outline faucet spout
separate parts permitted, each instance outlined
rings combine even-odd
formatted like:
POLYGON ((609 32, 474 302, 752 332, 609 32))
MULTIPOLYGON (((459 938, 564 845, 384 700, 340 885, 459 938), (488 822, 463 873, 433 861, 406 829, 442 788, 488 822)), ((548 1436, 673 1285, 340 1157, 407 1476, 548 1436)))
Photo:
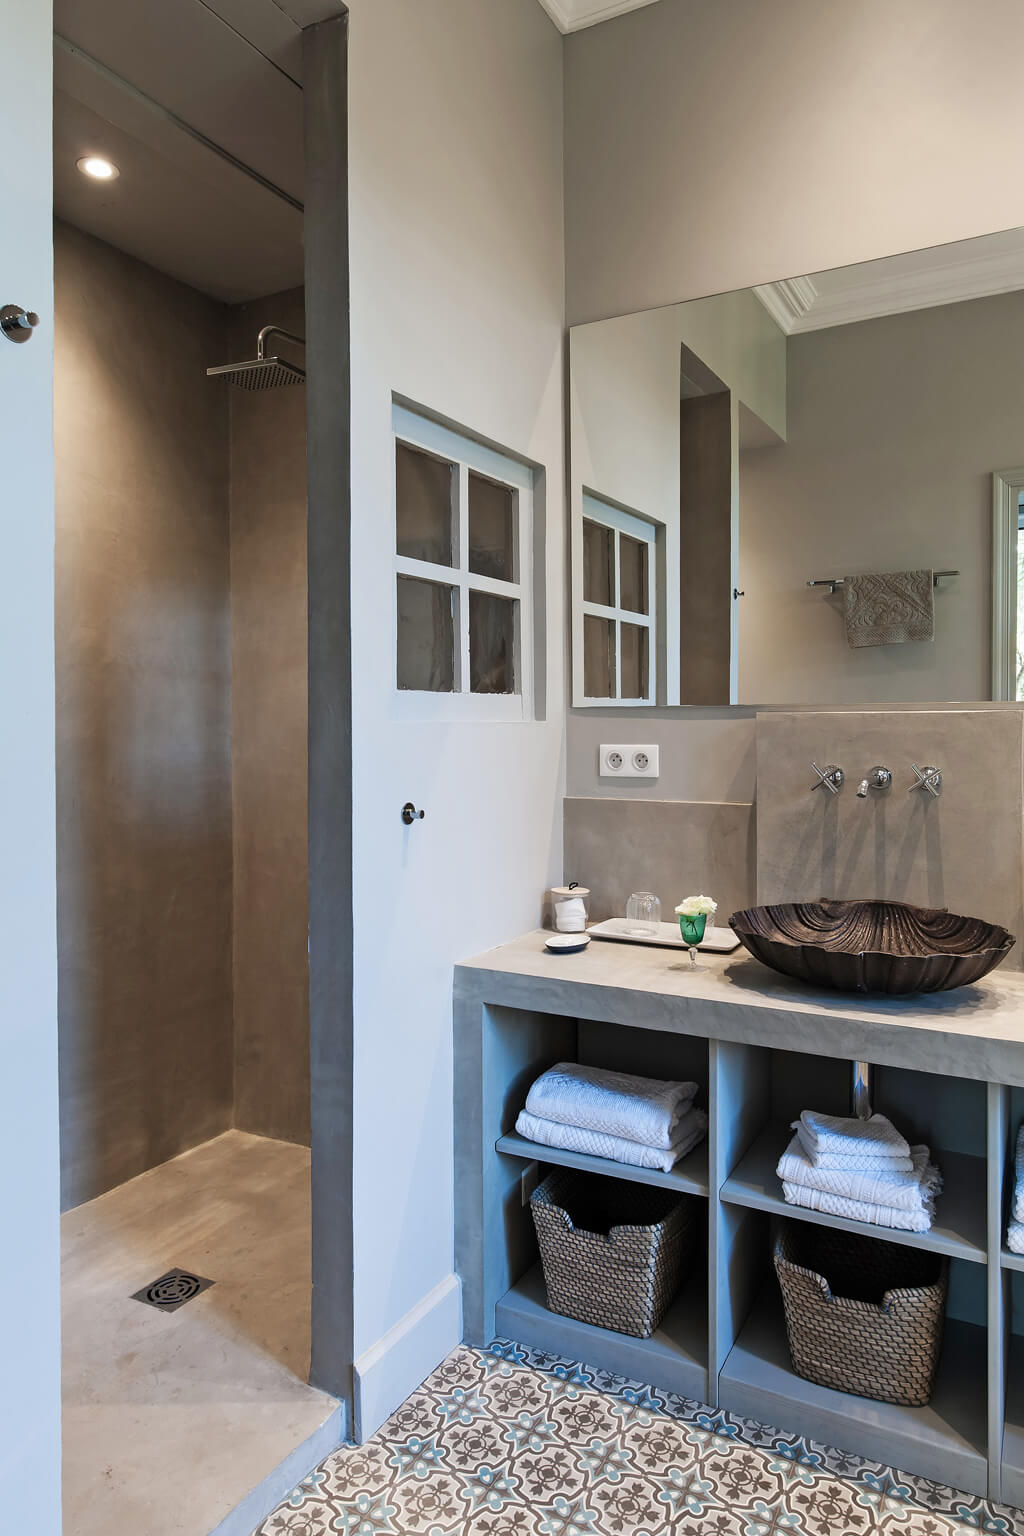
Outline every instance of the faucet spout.
POLYGON ((856 792, 857 796, 861 798, 867 798, 869 787, 869 782, 867 778, 861 780, 856 792))

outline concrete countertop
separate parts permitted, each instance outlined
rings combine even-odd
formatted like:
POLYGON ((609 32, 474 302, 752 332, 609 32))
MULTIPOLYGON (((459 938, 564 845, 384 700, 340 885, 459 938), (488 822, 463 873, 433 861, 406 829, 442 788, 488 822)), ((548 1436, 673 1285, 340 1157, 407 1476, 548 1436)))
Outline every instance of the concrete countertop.
POLYGON ((901 997, 871 996, 818 990, 775 973, 740 949, 727 956, 701 953, 702 971, 692 972, 685 954, 670 950, 594 939, 583 953, 563 956, 546 951, 544 931, 534 931, 457 965, 455 972, 455 1004, 503 1006, 849 1059, 855 1059, 1024 1087, 1024 974, 998 970, 978 984, 952 991, 901 997))

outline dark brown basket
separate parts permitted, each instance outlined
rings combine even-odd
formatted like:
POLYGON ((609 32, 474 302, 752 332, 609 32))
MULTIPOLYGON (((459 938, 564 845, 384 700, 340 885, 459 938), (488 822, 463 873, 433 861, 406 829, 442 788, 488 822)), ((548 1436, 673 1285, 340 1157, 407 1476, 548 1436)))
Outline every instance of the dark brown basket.
POLYGON ((843 1391, 899 1405, 921 1406, 929 1402, 941 1346, 949 1263, 939 1255, 823 1226, 785 1221, 776 1241, 773 1258, 783 1297, 793 1369, 805 1379, 843 1391))
POLYGON ((681 1283, 693 1255, 700 1208, 700 1198, 608 1177, 558 1169, 545 1178, 532 1195, 531 1204, 543 1265, 549 1307, 557 1313, 610 1330, 645 1338, 656 1330, 681 1283))

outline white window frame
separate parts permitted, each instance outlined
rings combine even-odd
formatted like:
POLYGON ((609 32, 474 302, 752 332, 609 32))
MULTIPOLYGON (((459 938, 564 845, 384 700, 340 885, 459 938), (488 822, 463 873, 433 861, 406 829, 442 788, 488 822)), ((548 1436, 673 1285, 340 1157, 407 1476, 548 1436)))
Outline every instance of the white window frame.
POLYGON ((993 473, 992 660, 992 699, 998 701, 1016 701, 1017 590, 1018 507, 1021 493, 1024 489, 1024 466, 993 473))
POLYGON ((393 406, 392 486, 392 667, 394 715, 399 719, 515 723, 534 719, 535 614, 534 589, 534 467, 506 453, 481 443, 455 429, 396 402, 393 406), (397 555, 397 503, 396 446, 399 441, 455 465, 457 478, 453 527, 453 563, 451 567, 397 555), (413 577, 454 589, 455 687, 453 692, 401 689, 397 685, 398 645, 397 576, 413 577), (489 694, 470 692, 469 595, 472 590, 512 599, 518 604, 513 657, 518 691, 512 694, 489 694), (508 582, 469 571, 469 476, 472 471, 513 491, 517 580, 508 582))
POLYGON ((657 705, 657 663, 658 649, 657 608, 658 576, 658 525, 638 514, 605 500, 596 493, 583 490, 577 567, 579 599, 574 606, 573 623, 574 695, 579 704, 590 707, 644 707, 657 705), (584 638, 584 620, 587 615, 616 621, 616 695, 612 697, 592 697, 585 693, 584 638), (614 530, 614 604, 607 606, 587 601, 583 596, 583 526, 588 521, 614 530), (622 534, 648 546, 648 614, 640 614, 622 607, 620 601, 620 543, 622 534), (622 696, 621 623, 648 628, 648 698, 622 696))

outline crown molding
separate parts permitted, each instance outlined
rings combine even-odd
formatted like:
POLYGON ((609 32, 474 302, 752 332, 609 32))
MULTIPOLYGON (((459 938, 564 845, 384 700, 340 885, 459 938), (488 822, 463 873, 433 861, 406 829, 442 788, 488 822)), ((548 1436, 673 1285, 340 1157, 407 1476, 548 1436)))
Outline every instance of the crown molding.
POLYGON ((790 334, 799 327, 799 323, 808 312, 812 310, 818 295, 812 280, 808 277, 799 277, 753 288, 755 294, 785 334, 790 334))
POLYGON ((539 0, 562 34, 566 34, 592 26, 653 3, 658 0, 539 0))
POLYGON ((757 287, 755 293, 786 335, 821 329, 1018 290, 1024 287, 1024 250, 1001 247, 990 252, 943 263, 924 260, 917 267, 902 265, 893 272, 890 262, 879 263, 875 272, 860 279, 816 287, 812 279, 803 278, 757 287))

